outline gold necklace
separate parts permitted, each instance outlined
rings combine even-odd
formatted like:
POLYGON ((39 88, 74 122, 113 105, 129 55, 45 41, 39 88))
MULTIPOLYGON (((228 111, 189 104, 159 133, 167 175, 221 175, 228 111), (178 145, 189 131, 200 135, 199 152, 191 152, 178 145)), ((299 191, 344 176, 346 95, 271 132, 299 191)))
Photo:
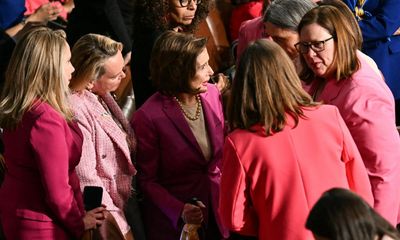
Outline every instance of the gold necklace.
POLYGON ((200 117, 202 106, 200 98, 200 95, 197 94, 196 97, 197 104, 197 108, 196 111, 195 116, 191 116, 184 108, 182 102, 175 96, 173 97, 176 102, 177 102, 181 110, 186 118, 192 121, 196 121, 200 117))

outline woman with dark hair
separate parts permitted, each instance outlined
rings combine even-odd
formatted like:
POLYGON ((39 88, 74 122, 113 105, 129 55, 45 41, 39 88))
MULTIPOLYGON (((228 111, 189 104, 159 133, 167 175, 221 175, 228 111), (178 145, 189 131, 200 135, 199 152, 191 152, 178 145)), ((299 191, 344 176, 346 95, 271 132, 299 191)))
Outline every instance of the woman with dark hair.
POLYGON ((332 188, 324 193, 311 210, 306 223, 306 228, 312 232, 316 240, 400 240, 400 235, 393 226, 382 217, 363 199, 354 193, 348 190, 340 188, 332 188))
POLYGON ((303 90, 292 61, 279 45, 270 40, 258 40, 245 50, 239 62, 228 107, 228 122, 233 131, 226 137, 223 155, 220 202, 220 212, 223 222, 231 231, 244 236, 254 236, 261 240, 273 239, 286 240, 310 240, 311 234, 303 228, 310 208, 324 191, 333 187, 349 188, 363 196, 369 202, 373 201, 369 180, 360 155, 348 130, 336 107, 323 105, 314 102, 308 94, 303 90))
POLYGON ((353 29, 356 24, 350 24, 351 19, 344 17, 342 13, 336 6, 322 5, 311 10, 303 17, 299 25, 300 42, 295 45, 297 50, 300 54, 303 65, 303 70, 300 78, 309 85, 309 92, 316 101, 321 101, 326 104, 335 105, 339 110, 359 150, 369 175, 374 198, 374 209, 395 226, 400 220, 400 189, 397 185, 400 181, 400 140, 395 123, 394 99, 381 73, 372 59, 359 51, 359 36, 353 29))
POLYGON ((155 41, 160 34, 167 30, 175 30, 173 31, 192 33, 196 29, 199 23, 207 17, 212 0, 137 0, 135 7, 134 22, 133 45, 131 66, 134 91, 135 95, 136 107, 140 107, 150 96, 156 92, 156 88, 152 84, 150 80, 150 73, 149 69, 150 55, 155 41))
POLYGON ((209 57, 206 47, 206 39, 172 31, 167 31, 161 35, 155 44, 152 54, 151 63, 151 77, 158 91, 147 100, 144 105, 135 112, 132 123, 138 140, 137 151, 138 183, 144 197, 142 203, 143 209, 144 225, 148 240, 178 240, 184 223, 203 225, 200 232, 201 239, 214 240, 220 240, 227 235, 221 224, 218 213, 219 182, 221 173, 219 167, 222 156, 222 148, 225 134, 223 113, 220 93, 215 85, 208 82, 213 72, 208 63, 209 57))

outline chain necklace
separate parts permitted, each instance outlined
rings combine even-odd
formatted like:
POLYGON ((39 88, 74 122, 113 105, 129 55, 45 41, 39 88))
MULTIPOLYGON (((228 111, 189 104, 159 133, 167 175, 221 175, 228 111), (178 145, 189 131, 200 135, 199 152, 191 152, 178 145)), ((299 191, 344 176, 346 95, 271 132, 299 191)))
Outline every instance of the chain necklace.
POLYGON ((183 104, 176 96, 173 97, 174 99, 178 104, 181 110, 186 118, 192 121, 196 121, 200 117, 202 106, 200 98, 200 95, 197 94, 196 97, 197 104, 197 108, 194 116, 192 116, 184 109, 183 104))

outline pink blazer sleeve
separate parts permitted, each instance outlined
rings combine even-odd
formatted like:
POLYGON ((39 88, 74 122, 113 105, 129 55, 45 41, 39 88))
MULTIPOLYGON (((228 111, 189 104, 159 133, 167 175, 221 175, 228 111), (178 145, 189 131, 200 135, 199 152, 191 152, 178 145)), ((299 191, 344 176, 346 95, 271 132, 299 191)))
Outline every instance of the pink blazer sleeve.
MULTIPOLYGON (((381 89, 377 89, 367 86, 358 86, 358 89, 350 89, 351 93, 347 94, 342 103, 343 107, 341 113, 356 143, 368 172, 369 177, 372 187, 374 198, 374 208, 384 217, 393 224, 396 224, 400 206, 400 139, 394 123, 394 110, 393 99, 390 92, 383 93, 381 89)), ((376 79, 377 82, 382 79, 376 79)))
POLYGON ((337 109, 335 108, 336 113, 341 130, 342 128, 343 138, 343 145, 342 160, 345 164, 346 168, 346 174, 350 189, 359 195, 373 207, 374 199, 372 193, 371 186, 366 169, 360 154, 356 145, 345 123, 337 109))
POLYGON ((84 230, 83 218, 77 202, 74 197, 73 190, 69 184, 69 154, 65 135, 67 124, 61 116, 53 112, 47 111, 39 117, 32 129, 30 139, 31 144, 34 151, 34 157, 39 169, 41 173, 42 183, 46 193, 44 197, 54 216, 69 232, 73 233, 75 237, 80 237, 84 230))
POLYGON ((251 205, 250 197, 246 192, 246 176, 241 162, 236 153, 234 144, 228 136, 225 142, 223 154, 223 163, 221 183, 219 211, 223 224, 232 231, 248 236, 257 236, 258 222, 257 216, 251 205))

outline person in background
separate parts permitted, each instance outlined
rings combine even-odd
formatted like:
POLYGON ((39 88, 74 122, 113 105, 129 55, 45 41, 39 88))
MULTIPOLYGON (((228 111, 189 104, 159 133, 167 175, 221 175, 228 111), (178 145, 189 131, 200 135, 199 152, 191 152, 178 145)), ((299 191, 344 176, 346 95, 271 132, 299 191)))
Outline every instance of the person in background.
POLYGON ((332 187, 348 188, 358 193, 372 204, 373 198, 367 173, 359 152, 347 128, 336 107, 318 104, 304 91, 292 61, 280 46, 272 41, 261 39, 247 47, 241 58, 232 87, 232 94, 228 104, 228 122, 232 132, 226 137, 223 154, 220 201, 220 212, 223 222, 232 232, 244 236, 253 236, 260 240, 276 239, 285 240, 308 240, 312 235, 303 227, 309 210, 323 192, 332 187))
POLYGON ((383 74, 386 82, 394 95, 396 111, 396 122, 399 127, 400 123, 400 82, 399 78, 400 74, 400 69, 397 64, 400 60, 400 16, 399 12, 400 6, 400 1, 394 0, 378 1, 380 0, 342 0, 353 11, 362 32, 363 40, 362 51, 374 60, 383 74))
POLYGON ((189 34, 166 31, 158 38, 153 49, 151 59, 151 77, 158 90, 144 105, 135 112, 132 122, 138 141, 137 155, 138 183, 144 198, 142 202, 145 229, 148 240, 178 240, 184 223, 203 225, 200 231, 204 240, 218 240, 227 237, 227 233, 221 224, 218 213, 219 184, 221 173, 219 167, 222 156, 225 129, 221 95, 216 86, 208 83, 214 72, 208 64, 209 59, 205 38, 197 38, 189 34), (197 199, 196 204, 192 202, 193 198, 197 199))
POLYGON ((279 44, 285 51, 293 61, 296 67, 298 74, 301 70, 301 65, 299 55, 294 46, 299 40, 299 35, 297 31, 298 24, 302 18, 308 11, 317 6, 313 1, 309 0, 274 0, 267 9, 264 15, 264 19, 263 20, 265 29, 265 33, 275 42, 279 44))
POLYGON ((358 50, 359 44, 358 35, 353 30, 354 24, 350 24, 348 19, 335 6, 323 5, 311 10, 303 17, 299 25, 300 42, 296 44, 296 48, 300 54, 303 65, 303 70, 299 76, 307 85, 308 91, 315 101, 322 101, 323 103, 337 106, 356 143, 368 172, 374 197, 374 209, 392 224, 397 224, 400 205, 400 189, 397 185, 400 181, 400 139, 395 124, 394 101, 393 96, 386 84, 381 73, 372 59, 358 50))
POLYGON ((156 39, 162 33, 167 30, 172 30, 180 32, 192 33, 196 29, 200 22, 206 18, 209 12, 210 7, 212 0, 137 0, 134 14, 133 51, 135 53, 132 57, 131 65, 132 79, 137 109, 153 94, 157 91, 156 87, 151 84, 149 65, 151 52, 156 39))
POLYGON ((236 51, 236 61, 238 62, 241 54, 248 45, 249 43, 262 38, 268 38, 268 36, 265 32, 263 19, 263 15, 264 15, 266 10, 270 4, 272 0, 264 0, 263 2, 262 15, 253 19, 245 21, 241 24, 239 30, 238 35, 238 39, 236 51))
POLYGON ((308 216, 306 223, 306 228, 313 232, 315 240, 400 240, 400 235, 392 225, 383 218, 363 199, 355 193, 343 188, 332 188, 324 193, 312 208, 308 216))
POLYGON ((80 238, 85 231, 103 223, 105 207, 99 207, 85 213, 83 209, 83 203, 79 180, 74 170, 80 159, 82 144, 82 134, 75 122, 67 101, 69 80, 74 69, 70 62, 70 50, 63 32, 51 30, 43 27, 38 27, 24 35, 15 47, 6 75, 6 81, 0 102, 0 125, 3 130, 4 156, 7 169, 4 181, 0 189, 0 218, 6 239, 63 239, 80 238))
POLYGON ((79 39, 73 47, 71 62, 76 68, 69 83, 73 93, 70 99, 75 118, 84 136, 81 160, 77 168, 77 173, 80 180, 82 189, 86 186, 99 186, 103 188, 103 202, 116 221, 125 239, 133 239, 131 228, 128 224, 127 217, 124 210, 128 200, 132 193, 132 177, 137 172, 132 162, 136 148, 136 139, 134 133, 110 92, 115 91, 124 75, 124 60, 122 54, 122 44, 102 35, 94 34, 87 34, 79 39))
POLYGON ((239 29, 242 23, 245 21, 260 17, 263 13, 263 1, 265 0, 231 0, 231 3, 233 6, 231 13, 229 24, 230 31, 230 37, 231 41, 236 41, 234 40, 238 39, 239 29))
POLYGON ((26 0, 25 3, 26 10, 25 15, 30 15, 32 14, 43 5, 50 3, 50 5, 53 5, 57 11, 54 12, 57 17, 61 17, 64 21, 67 21, 68 15, 72 10, 74 7, 74 0, 26 0))

